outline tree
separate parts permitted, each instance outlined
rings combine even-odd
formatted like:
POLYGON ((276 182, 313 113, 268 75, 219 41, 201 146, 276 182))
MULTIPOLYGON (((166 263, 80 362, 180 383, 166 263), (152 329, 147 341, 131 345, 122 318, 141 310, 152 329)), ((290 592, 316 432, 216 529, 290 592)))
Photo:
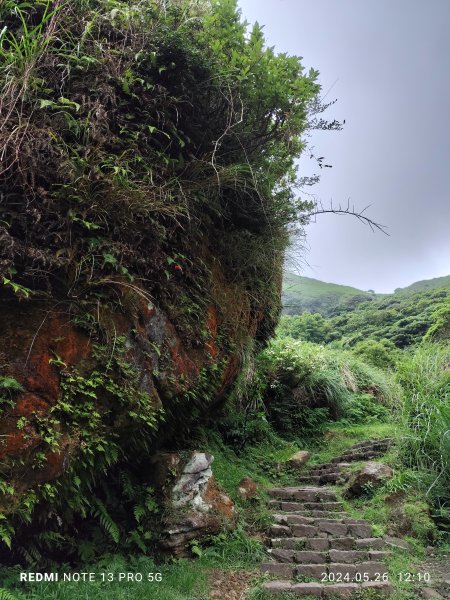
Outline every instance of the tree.
POLYGON ((281 337, 291 337, 298 340, 307 341, 319 344, 323 344, 329 342, 332 329, 330 322, 319 313, 313 313, 305 312, 300 315, 292 316, 286 316, 282 317, 277 333, 281 337))

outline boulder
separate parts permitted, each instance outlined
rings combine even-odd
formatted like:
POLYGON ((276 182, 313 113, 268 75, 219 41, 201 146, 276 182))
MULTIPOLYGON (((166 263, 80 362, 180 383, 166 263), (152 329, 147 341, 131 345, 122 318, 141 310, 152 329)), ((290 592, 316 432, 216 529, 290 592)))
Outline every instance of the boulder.
POLYGON ((156 475, 155 484, 165 510, 166 518, 163 529, 159 534, 161 551, 178 556, 187 556, 190 552, 190 543, 193 539, 200 541, 209 535, 218 533, 224 529, 231 529, 237 524, 234 503, 215 480, 212 473, 213 455, 196 451, 189 453, 163 453, 153 459, 152 464, 156 475))
POLYGON ((244 500, 246 500, 255 497, 257 493, 258 487, 254 480, 249 477, 244 477, 240 482, 237 487, 237 495, 244 500))
POLYGON ((310 453, 306 451, 297 451, 287 462, 288 466, 295 469, 301 469, 306 463, 309 459, 310 457, 310 453))
POLYGON ((392 477, 393 471, 387 464, 371 461, 366 463, 363 467, 354 474, 351 478, 345 494, 349 498, 356 497, 367 493, 368 487, 373 486, 375 487, 379 485, 384 481, 392 477))

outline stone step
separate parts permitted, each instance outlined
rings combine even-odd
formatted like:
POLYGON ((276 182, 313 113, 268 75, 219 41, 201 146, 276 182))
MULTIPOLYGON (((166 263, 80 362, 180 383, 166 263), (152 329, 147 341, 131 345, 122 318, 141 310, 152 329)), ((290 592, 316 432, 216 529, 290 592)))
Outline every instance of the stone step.
POLYGON ((272 596, 289 593, 295 596, 305 596, 321 598, 350 598, 360 591, 372 589, 379 594, 387 597, 391 596, 394 590, 391 584, 387 582, 365 582, 361 584, 355 583, 341 583, 333 584, 311 583, 292 583, 289 581, 268 581, 263 584, 263 589, 272 596))
POLYGON ((332 470, 347 468, 351 466, 351 463, 345 462, 336 462, 332 463, 330 462, 328 463, 318 464, 311 467, 310 474, 325 472, 332 470))
POLYGON ((372 528, 370 524, 366 523, 346 523, 329 520, 321 520, 319 518, 312 524, 307 524, 303 523, 299 524, 293 523, 288 525, 278 524, 272 525, 269 530, 269 536, 274 537, 343 537, 366 538, 370 537, 372 533, 372 528))
POLYGON ((391 438, 384 438, 376 440, 371 440, 358 443, 352 446, 351 449, 363 448, 364 447, 374 445, 384 445, 388 446, 392 444, 393 439, 391 438))
POLYGON ((313 502, 330 502, 337 500, 337 496, 335 491, 324 488, 310 487, 287 487, 285 488, 273 488, 268 491, 269 496, 277 500, 290 501, 313 502))
POLYGON ((350 462, 371 460, 372 459, 383 455, 386 452, 383 450, 370 450, 366 451, 357 451, 345 454, 338 458, 332 459, 331 463, 337 463, 342 460, 350 462))
POLYGON ((318 564, 337 563, 352 564, 371 561, 379 562, 385 560, 388 555, 388 552, 374 551, 339 550, 335 549, 317 551, 319 550, 299 550, 279 548, 271 548, 268 551, 272 559, 277 562, 284 563, 299 563, 318 564))
MULTIPOLYGON (((282 513, 286 513, 295 514, 299 516, 309 517, 313 517, 328 518, 335 520, 343 518, 348 517, 347 513, 340 511, 327 511, 319 510, 321 511, 307 510, 284 510, 282 507, 282 503, 279 503, 276 507, 272 506, 269 508, 276 509, 276 514, 282 513)), ((291 505, 291 503, 288 504, 291 505)))
POLYGON ((342 503, 338 502, 307 503, 291 501, 271 501, 269 504, 269 508, 289 512, 304 511, 335 512, 342 512, 343 507, 342 503))
POLYGON ((379 550, 386 547, 386 542, 381 538, 377 538, 371 537, 369 538, 360 538, 355 540, 355 547, 359 549, 362 548, 369 548, 375 550, 379 550))
POLYGON ((324 551, 329 549, 344 550, 363 550, 378 551, 387 547, 382 538, 356 538, 351 536, 341 537, 316 537, 312 538, 302 537, 286 537, 271 538, 268 545, 272 548, 281 548, 297 550, 307 550, 324 551))
POLYGON ((329 483, 337 483, 343 476, 341 473, 337 472, 333 472, 331 473, 327 473, 320 476, 319 483, 322 485, 329 483))
POLYGON ((383 562, 369 561, 356 564, 337 563, 309 564, 303 564, 285 563, 270 561, 262 562, 261 568, 261 572, 288 579, 292 579, 299 576, 315 578, 321 580, 357 582, 379 580, 383 575, 387 573, 387 568, 383 562))
POLYGON ((302 476, 298 478, 300 483, 312 483, 320 485, 326 485, 332 483, 336 483, 344 476, 340 473, 337 472, 333 473, 328 473, 323 475, 317 476, 302 476))
POLYGON ((310 469, 309 474, 313 476, 318 476, 335 472, 338 473, 342 472, 343 469, 351 466, 351 463, 331 463, 323 465, 319 465, 310 469))
POLYGON ((273 518, 276 524, 286 525, 297 524, 306 524, 313 525, 319 522, 341 523, 350 524, 369 524, 367 520, 363 519, 356 519, 345 516, 338 519, 319 517, 304 516, 294 512, 285 512, 278 514, 273 514, 273 518))
POLYGON ((316 521, 307 523, 301 522, 296 522, 285 524, 276 523, 269 528, 269 536, 274 537, 340 537, 369 538, 372 534, 372 526, 367 523, 344 523, 330 519, 322 520, 318 517, 316 521))

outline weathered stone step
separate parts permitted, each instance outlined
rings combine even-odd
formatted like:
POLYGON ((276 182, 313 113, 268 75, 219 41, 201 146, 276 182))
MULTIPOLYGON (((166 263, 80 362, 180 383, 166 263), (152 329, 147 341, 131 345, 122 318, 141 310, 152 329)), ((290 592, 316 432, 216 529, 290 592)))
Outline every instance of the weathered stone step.
POLYGON ((270 501, 268 506, 272 509, 286 511, 290 512, 301 511, 340 512, 342 512, 343 506, 341 502, 333 502, 309 503, 290 501, 270 501))
POLYGON ((312 538, 302 537, 280 537, 269 539, 269 546, 272 548, 280 548, 292 550, 306 550, 325 551, 330 549, 343 550, 363 550, 378 551, 386 547, 382 538, 357 538, 350 536, 344 537, 316 537, 312 538))
POLYGON ((289 579, 301 576, 316 578, 320 580, 357 582, 378 580, 387 572, 387 568, 383 562, 369 561, 356 564, 337 563, 309 564, 298 564, 267 561, 262 563, 261 568, 261 572, 289 579))
POLYGON ((383 439, 371 440, 360 442, 352 446, 351 449, 363 448, 368 446, 379 445, 384 445, 388 446, 392 444, 393 440, 392 438, 381 438, 383 439))
POLYGON ((300 515, 295 512, 284 512, 279 514, 273 514, 273 517, 276 524, 286 525, 297 524, 306 524, 313 525, 319 522, 341 523, 350 524, 369 524, 367 520, 363 519, 356 519, 345 516, 338 519, 320 517, 313 517, 300 515))
POLYGON ((311 468, 309 472, 312 475, 319 475, 326 474, 332 472, 339 472, 343 469, 351 466, 351 464, 347 462, 339 462, 335 463, 327 463, 316 465, 311 468))
POLYGON ((275 524, 270 527, 269 534, 274 537, 343 537, 366 538, 370 537, 372 533, 372 528, 370 524, 364 523, 345 523, 328 520, 321 520, 319 518, 312 524, 297 524, 293 523, 288 525, 275 524))
POLYGON ((321 584, 323 583, 292 583, 288 581, 271 581, 263 583, 263 589, 274 596, 289 593, 295 596, 309 596, 321 598, 349 598, 359 591, 372 589, 377 591, 381 595, 388 597, 393 593, 393 588, 391 584, 387 582, 365 582, 361 584, 355 583, 321 584))
MULTIPOLYGON (((348 517, 348 514, 342 511, 327 511, 319 510, 321 511, 311 510, 292 510, 288 508, 288 510, 283 509, 281 505, 285 503, 281 503, 275 507, 271 506, 272 510, 275 509, 277 514, 286 512, 291 514, 295 514, 299 516, 310 517, 328 518, 334 520, 343 518, 348 517)), ((288 503, 290 507, 293 504, 288 503)))
POLYGON ((335 501, 338 499, 335 491, 324 488, 310 487, 287 487, 285 488, 275 488, 268 490, 268 494, 274 499, 287 501, 292 500, 292 501, 313 502, 324 502, 335 501))
POLYGON ((349 462, 354 462, 368 460, 378 457, 384 452, 368 451, 363 452, 357 452, 345 454, 338 458, 332 459, 331 463, 337 463, 343 460, 349 462))
POLYGON ((370 538, 360 538, 355 540, 355 547, 359 549, 364 548, 369 548, 375 550, 379 550, 386 547, 385 541, 381 538, 368 537, 370 538))
POLYGON ((300 483, 309 483, 319 485, 326 485, 332 483, 336 483, 343 477, 341 473, 334 472, 336 473, 328 473, 323 475, 317 476, 301 476, 298 478, 300 483))
POLYGON ((268 550, 271 558, 277 562, 284 563, 301 563, 316 564, 339 563, 351 564, 372 561, 381 562, 388 556, 388 552, 376 551, 372 551, 340 550, 334 549, 318 551, 306 550, 299 550, 279 548, 273 548, 268 550))

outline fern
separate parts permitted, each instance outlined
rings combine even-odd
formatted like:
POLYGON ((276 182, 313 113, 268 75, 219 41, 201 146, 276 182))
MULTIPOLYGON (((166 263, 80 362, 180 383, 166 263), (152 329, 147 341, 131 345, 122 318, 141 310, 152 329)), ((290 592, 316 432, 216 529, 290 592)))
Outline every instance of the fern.
POLYGON ((0 588, 0 600, 19 600, 19 598, 7 590, 3 588, 0 588))
POLYGON ((146 508, 144 506, 140 505, 136 505, 134 508, 134 516, 137 522, 139 523, 142 517, 143 517, 146 512, 146 508))
POLYGON ((109 514, 105 506, 101 501, 97 499, 96 502, 96 508, 93 513, 94 517, 98 518, 101 525, 104 530, 112 539, 115 543, 119 543, 120 535, 119 528, 118 526, 109 514))
MULTIPOLYGON (((11 547, 12 537, 14 533, 14 529, 6 522, 7 523, 0 524, 0 540, 10 549, 11 547)), ((0 519, 5 519, 4 515, 0 513, 0 519)))
POLYGON ((4 389, 18 392, 23 391, 23 387, 22 386, 15 378, 7 376, 1 376, 0 379, 0 389, 4 389))

